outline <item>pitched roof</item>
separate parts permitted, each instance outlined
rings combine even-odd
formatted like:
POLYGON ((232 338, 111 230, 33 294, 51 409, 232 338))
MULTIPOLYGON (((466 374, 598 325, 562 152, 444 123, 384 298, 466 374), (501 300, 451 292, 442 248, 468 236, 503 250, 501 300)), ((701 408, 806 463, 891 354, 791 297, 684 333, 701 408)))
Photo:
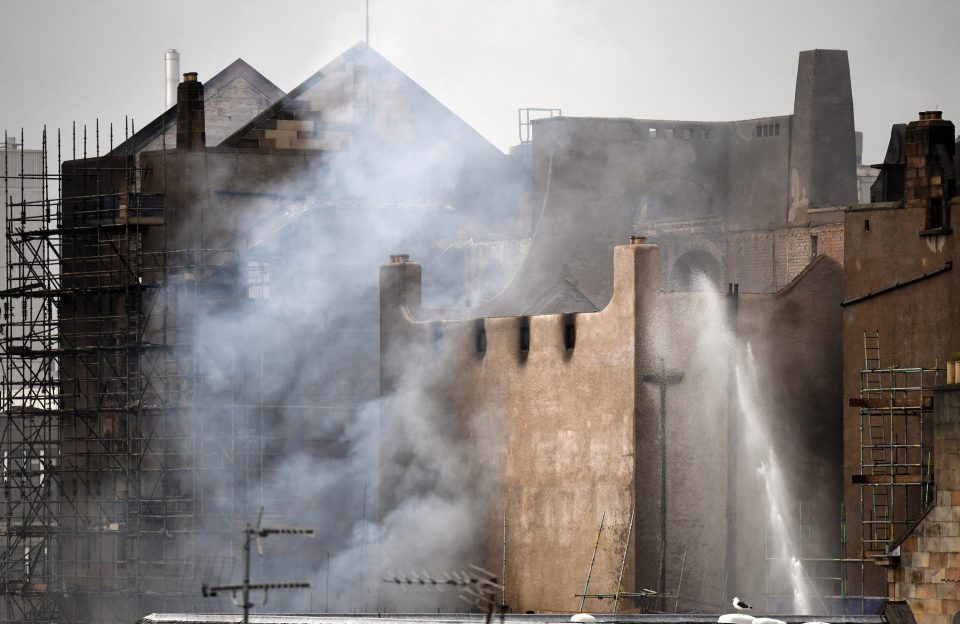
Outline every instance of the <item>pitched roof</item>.
POLYGON ((359 42, 344 52, 223 141, 220 145, 242 148, 336 150, 354 138, 353 131, 365 121, 367 126, 383 132, 385 128, 398 133, 416 131, 415 123, 403 123, 399 116, 407 113, 410 119, 430 120, 436 136, 454 136, 467 141, 477 149, 502 156, 501 152, 468 124, 380 54, 363 42, 359 42), (358 112, 372 116, 368 118, 357 117, 358 112), (385 123, 378 125, 378 114, 385 123))
MULTIPOLYGON (((267 99, 272 102, 278 100, 284 96, 284 92, 254 68, 242 59, 238 58, 204 83, 204 93, 205 101, 211 99, 223 88, 229 85, 238 79, 244 79, 267 99)), ((176 120, 177 106, 175 104, 136 132, 130 137, 112 150, 111 155, 119 155, 130 154, 140 151, 163 132, 174 125, 176 120)))

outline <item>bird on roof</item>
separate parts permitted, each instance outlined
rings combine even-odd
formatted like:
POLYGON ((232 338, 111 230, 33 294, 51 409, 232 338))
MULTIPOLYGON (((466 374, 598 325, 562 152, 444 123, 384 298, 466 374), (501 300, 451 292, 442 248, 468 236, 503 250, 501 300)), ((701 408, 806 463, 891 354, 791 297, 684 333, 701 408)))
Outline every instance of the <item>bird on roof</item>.
POLYGON ((732 603, 732 604, 735 609, 743 611, 752 609, 752 607, 748 604, 737 597, 734 597, 732 603))

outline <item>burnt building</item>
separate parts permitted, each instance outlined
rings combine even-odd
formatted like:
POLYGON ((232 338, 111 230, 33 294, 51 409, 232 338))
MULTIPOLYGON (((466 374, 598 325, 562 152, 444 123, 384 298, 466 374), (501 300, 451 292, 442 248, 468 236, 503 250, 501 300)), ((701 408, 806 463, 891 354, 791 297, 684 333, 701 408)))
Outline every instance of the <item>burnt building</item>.
MULTIPOLYGON (((827 483, 808 502, 831 519, 839 500, 839 264, 844 257, 841 206, 856 202, 855 141, 847 53, 820 49, 801 53, 793 114, 730 123, 552 117, 532 122, 531 138, 507 157, 371 48, 359 43, 285 95, 241 60, 208 80, 185 73, 176 105, 105 155, 72 154, 59 168, 64 197, 41 205, 8 205, 7 247, 20 260, 8 269, 7 303, 24 309, 24 336, 5 333, 4 369, 30 379, 6 402, 3 434, 6 540, 2 570, 3 620, 130 621, 148 611, 223 610, 223 603, 201 601, 198 585, 230 576, 237 546, 232 538, 262 503, 271 519, 306 513, 338 536, 349 535, 355 519, 336 504, 314 499, 284 471, 290 458, 349 460, 349 428, 412 372, 444 371, 424 387, 458 416, 442 422, 456 440, 474 440, 468 417, 482 404, 512 432, 489 486, 471 493, 480 505, 475 544, 488 567, 508 570, 510 603, 524 610, 568 606, 576 568, 548 578, 564 561, 536 555, 547 545, 569 553, 589 542, 596 514, 569 514, 585 493, 590 509, 607 511, 616 538, 599 554, 598 586, 610 589, 620 564, 628 587, 664 591, 685 580, 675 565, 650 578, 653 559, 684 557, 683 541, 702 533, 710 545, 689 557, 691 569, 716 577, 722 564, 761 581, 763 553, 748 537, 762 526, 730 491, 735 482, 757 495, 754 465, 730 463, 738 438, 727 417, 731 377, 714 378, 693 310, 712 304, 708 294, 690 292, 701 275, 714 284, 740 283, 739 312, 726 318, 756 353, 763 379, 790 377, 774 397, 784 416, 773 428, 810 454, 798 460, 807 479, 827 483), (665 369, 685 370, 687 384, 667 408, 651 381, 661 357, 665 369), (513 544, 506 563, 491 555, 501 514, 513 544), (376 266, 386 252, 408 251, 426 270, 397 256, 377 286, 376 266), (695 418, 708 377, 714 418, 707 428, 695 418), (673 473, 662 490, 655 483, 667 473, 653 458, 663 448, 673 473), (650 413, 661 408, 673 424, 663 436, 650 413), (645 234, 650 243, 620 247, 632 234, 645 234), (684 346, 673 352, 652 341, 655 335, 684 346), (657 510, 677 529, 664 539, 657 510), (411 345, 432 355, 404 360, 411 345), (797 343, 815 345, 797 357, 790 348, 797 343)), ((366 484, 352 477, 326 491, 357 506, 368 519, 366 484)), ((729 580, 706 587, 685 608, 719 609, 729 580)), ((402 436, 383 438, 383 461, 404 467, 402 436)), ((381 519, 395 509, 397 490, 386 476, 380 484, 381 519)), ((819 537, 833 528, 818 520, 806 529, 819 537)), ((301 558, 310 564, 322 553, 304 550, 301 558)))
MULTIPOLYGON (((342 426, 378 396, 376 266, 363 242, 377 226, 442 265, 445 240, 455 240, 462 232, 515 227, 515 207, 505 200, 511 174, 507 158, 368 46, 359 43, 285 95, 241 60, 204 83, 196 73, 184 73, 176 105, 104 156, 96 150, 60 164, 63 197, 39 204, 12 204, 7 248, 20 260, 9 268, 8 300, 24 307, 23 335, 5 333, 4 369, 28 379, 6 403, 2 437, 5 525, 2 573, 3 621, 129 622, 150 611, 224 610, 230 604, 199 596, 200 583, 226 580, 235 571, 236 533, 264 504, 268 519, 299 513, 320 519, 326 502, 302 496, 303 486, 278 473, 290 455, 335 460, 344 454, 342 426)), ((457 279, 433 283, 436 292, 460 298, 457 279)))
POLYGON ((734 282, 747 292, 772 292, 788 284, 817 255, 826 254, 842 262, 842 206, 857 203, 855 136, 848 59, 845 51, 813 50, 800 53, 793 114, 731 122, 708 122, 556 117, 533 121, 532 160, 532 193, 535 219, 530 250, 511 285, 484 310, 495 313, 583 311, 601 309, 611 294, 611 249, 629 234, 642 234, 660 247, 666 287, 673 290, 689 289, 693 275, 704 274, 716 285, 734 282))
MULTIPOLYGON (((534 222, 529 248, 511 282, 493 298, 466 311, 437 311, 419 301, 421 265, 400 259, 381 269, 381 358, 385 422, 403 423, 409 385, 425 385, 474 440, 471 425, 502 432, 503 449, 476 490, 493 493, 485 510, 490 530, 480 548, 487 566, 514 580, 504 600, 522 610, 578 608, 581 592, 593 600, 612 598, 619 587, 629 594, 629 606, 655 610, 723 609, 738 587, 763 587, 769 610, 792 608, 772 571, 783 552, 772 543, 759 501, 770 499, 757 477, 757 465, 773 461, 747 449, 752 429, 767 428, 766 444, 792 471, 781 485, 791 493, 789 513, 803 517, 792 538, 804 542, 800 556, 819 560, 807 574, 826 578, 815 588, 839 611, 851 595, 838 580, 844 555, 834 529, 841 515, 841 311, 844 207, 857 202, 855 132, 846 52, 819 50, 800 53, 794 114, 731 123, 553 117, 533 121, 530 154, 534 222), (585 593, 582 584, 600 516, 608 530, 593 575, 597 589, 585 593), (765 397, 756 404, 742 396, 738 380, 750 366, 738 358, 752 360, 765 397), (722 304, 702 289, 737 282, 722 304), (764 424, 751 423, 747 412, 763 413, 764 424), (572 557, 586 563, 568 570, 572 557)), ((398 435, 394 453, 398 462, 411 452, 398 435)), ((591 608, 606 611, 612 603, 600 601, 591 608)))

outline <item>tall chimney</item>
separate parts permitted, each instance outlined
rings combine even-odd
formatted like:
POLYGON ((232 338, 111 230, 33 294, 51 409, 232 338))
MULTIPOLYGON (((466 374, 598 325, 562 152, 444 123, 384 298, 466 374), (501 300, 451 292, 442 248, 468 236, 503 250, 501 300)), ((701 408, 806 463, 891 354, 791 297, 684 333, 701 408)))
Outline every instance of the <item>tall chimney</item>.
POLYGON ((183 82, 177 87, 177 105, 176 140, 177 150, 190 152, 201 151, 205 150, 205 129, 204 92, 202 83, 198 81, 196 72, 183 73, 183 82))
POLYGON ((177 103, 177 88, 180 72, 180 55, 176 49, 168 49, 165 54, 165 111, 177 103))
POLYGON ((941 230, 951 227, 950 219, 949 200, 957 193, 954 160, 956 148, 954 123, 942 119, 942 111, 920 111, 919 120, 908 123, 906 129, 906 163, 904 175, 904 199, 908 208, 915 207, 924 209, 925 217, 924 230, 941 230))

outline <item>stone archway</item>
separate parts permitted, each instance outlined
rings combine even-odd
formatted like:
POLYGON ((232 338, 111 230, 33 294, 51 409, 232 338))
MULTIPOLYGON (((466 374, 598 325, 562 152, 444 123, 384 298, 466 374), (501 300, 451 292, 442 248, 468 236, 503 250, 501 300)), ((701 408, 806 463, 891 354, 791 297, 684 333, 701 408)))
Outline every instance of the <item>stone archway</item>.
POLYGON ((675 290, 688 291, 697 289, 698 279, 702 276, 715 287, 719 288, 722 275, 719 261, 711 254, 702 250, 693 250, 683 254, 674 262, 671 273, 671 287, 675 290))

